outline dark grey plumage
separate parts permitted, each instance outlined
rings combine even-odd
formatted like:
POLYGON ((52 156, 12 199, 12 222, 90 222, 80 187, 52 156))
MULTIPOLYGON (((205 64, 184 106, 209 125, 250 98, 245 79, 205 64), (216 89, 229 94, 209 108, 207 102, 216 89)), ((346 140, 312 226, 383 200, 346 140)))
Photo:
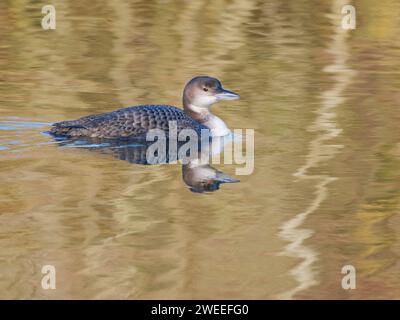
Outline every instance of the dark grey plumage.
POLYGON ((87 116, 76 120, 54 123, 50 131, 53 135, 73 138, 78 137, 105 138, 145 138, 146 133, 151 129, 161 129, 167 133, 169 128, 169 121, 176 121, 178 132, 183 129, 194 129, 199 135, 202 129, 207 129, 207 127, 187 116, 184 111, 175 107, 166 105, 144 105, 125 108, 106 113, 87 116))
POLYGON ((228 100, 237 99, 240 97, 233 92, 224 89, 218 79, 213 78, 206 76, 199 76, 190 80, 186 85, 183 91, 183 103, 184 111, 175 107, 166 105, 146 105, 130 107, 102 114, 86 116, 77 120, 55 123, 50 130, 50 133, 56 136, 72 138, 87 137, 87 138, 124 139, 144 139, 149 130, 154 129, 159 129, 169 134, 169 121, 176 121, 177 129, 179 133, 182 129, 194 129, 199 136, 202 129, 209 130, 212 135, 226 135, 229 131, 221 119, 211 114, 210 110, 210 106, 220 100, 228 100))

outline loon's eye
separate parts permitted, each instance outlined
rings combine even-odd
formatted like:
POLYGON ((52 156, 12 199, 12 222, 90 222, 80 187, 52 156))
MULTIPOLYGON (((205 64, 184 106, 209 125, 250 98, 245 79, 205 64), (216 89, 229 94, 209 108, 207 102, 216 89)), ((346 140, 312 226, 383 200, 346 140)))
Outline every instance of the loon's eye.
POLYGON ((204 91, 208 91, 208 88, 204 87, 203 90, 204 91))

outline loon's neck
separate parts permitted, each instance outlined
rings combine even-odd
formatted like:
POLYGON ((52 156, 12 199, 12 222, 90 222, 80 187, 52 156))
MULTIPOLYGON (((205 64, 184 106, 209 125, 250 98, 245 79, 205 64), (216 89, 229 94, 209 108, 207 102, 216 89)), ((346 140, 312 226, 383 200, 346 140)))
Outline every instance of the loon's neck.
POLYGON ((231 132, 223 120, 216 116, 210 112, 210 108, 198 107, 194 105, 190 104, 184 104, 184 110, 187 115, 198 122, 209 128, 212 136, 225 136, 231 132))

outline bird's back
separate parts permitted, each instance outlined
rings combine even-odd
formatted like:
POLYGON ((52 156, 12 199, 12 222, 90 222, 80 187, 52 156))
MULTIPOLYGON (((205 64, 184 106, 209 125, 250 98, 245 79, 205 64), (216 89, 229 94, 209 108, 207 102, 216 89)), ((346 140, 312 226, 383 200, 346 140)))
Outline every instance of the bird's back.
POLYGON ((111 112, 87 116, 76 120, 59 122, 52 125, 50 132, 56 136, 75 137, 108 138, 143 138, 150 129, 160 129, 168 133, 169 121, 176 121, 177 128, 178 132, 183 129, 193 129, 199 134, 202 130, 207 128, 186 115, 182 110, 172 106, 164 105, 143 105, 120 109, 111 112))

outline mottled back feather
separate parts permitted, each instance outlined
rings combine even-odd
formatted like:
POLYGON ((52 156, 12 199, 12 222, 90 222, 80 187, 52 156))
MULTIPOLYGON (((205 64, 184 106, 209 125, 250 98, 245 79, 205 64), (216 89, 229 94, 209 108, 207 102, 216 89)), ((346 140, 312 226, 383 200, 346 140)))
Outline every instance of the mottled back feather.
POLYGON ((50 132, 56 136, 77 137, 106 138, 144 138, 147 132, 151 129, 160 129, 166 132, 169 132, 169 121, 176 121, 178 132, 183 129, 194 129, 199 135, 202 129, 208 128, 187 116, 182 110, 172 106, 164 105, 144 105, 125 108, 106 113, 87 116, 76 120, 68 121, 64 121, 53 124, 50 132))

